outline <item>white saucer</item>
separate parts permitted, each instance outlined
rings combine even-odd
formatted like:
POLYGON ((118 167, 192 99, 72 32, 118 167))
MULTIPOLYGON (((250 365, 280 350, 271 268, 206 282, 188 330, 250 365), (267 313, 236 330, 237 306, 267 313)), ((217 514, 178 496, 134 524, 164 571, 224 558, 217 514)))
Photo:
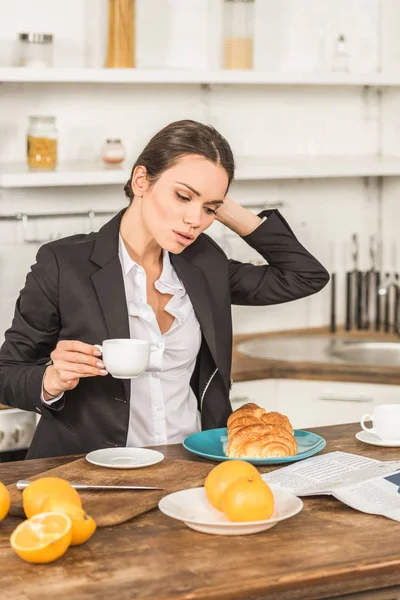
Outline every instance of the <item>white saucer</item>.
POLYGON ((362 430, 356 433, 355 437, 359 440, 368 444, 379 446, 390 447, 400 447, 400 440, 392 440, 394 441, 387 440, 383 440, 373 433, 362 430))
POLYGON ((204 487, 183 490, 169 494, 160 500, 158 507, 160 511, 168 516, 184 522, 188 527, 201 532, 220 535, 241 535, 257 533, 271 528, 278 522, 296 515, 302 510, 303 503, 299 498, 288 492, 276 489, 271 485, 275 500, 275 509, 273 517, 267 520, 243 522, 232 522, 221 512, 211 506, 206 497, 204 487))
POLYGON ((164 459, 164 455, 160 452, 153 450, 141 448, 125 447, 117 447, 113 448, 109 448, 96 450, 91 452, 86 455, 86 460, 95 465, 109 468, 120 469, 129 469, 146 467, 160 462, 164 459))

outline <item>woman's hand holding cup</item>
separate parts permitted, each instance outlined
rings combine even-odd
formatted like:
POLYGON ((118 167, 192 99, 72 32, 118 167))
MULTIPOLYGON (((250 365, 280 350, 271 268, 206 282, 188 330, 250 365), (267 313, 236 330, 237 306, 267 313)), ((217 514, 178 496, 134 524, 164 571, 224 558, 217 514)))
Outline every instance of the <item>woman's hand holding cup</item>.
POLYGON ((55 349, 50 355, 53 362, 46 370, 43 382, 43 388, 44 397, 47 401, 53 396, 59 395, 66 391, 74 389, 78 384, 81 378, 85 377, 104 376, 108 374, 103 362, 100 358, 101 352, 97 347, 83 342, 70 340, 60 340, 55 349))

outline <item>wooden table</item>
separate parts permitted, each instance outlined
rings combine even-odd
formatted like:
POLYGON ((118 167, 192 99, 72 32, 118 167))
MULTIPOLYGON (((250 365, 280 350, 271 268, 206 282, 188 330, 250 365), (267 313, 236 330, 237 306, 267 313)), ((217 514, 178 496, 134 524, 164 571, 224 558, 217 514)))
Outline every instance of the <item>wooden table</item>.
MULTIPOLYGON (((75 600, 88 600, 150 598, 154 600, 233 600, 237 599, 256 600, 310 600, 326 598, 392 600, 400 598, 400 524, 383 517, 368 515, 355 511, 330 496, 304 498, 304 508, 301 513, 265 532, 253 535, 232 537, 202 534, 189 529, 182 523, 169 518, 156 509, 120 526, 99 529, 87 544, 69 549, 66 555, 50 565, 31 565, 20 560, 9 547, 8 537, 18 521, 8 516, 0 525, 0 592, 3 599, 34 600, 69 598, 75 600)), ((400 449, 381 448, 363 444, 353 437, 359 425, 347 424, 312 429, 327 439, 326 452, 340 450, 384 460, 400 460, 400 449)), ((64 457, 0 464, 0 480, 7 484, 65 463, 77 457, 64 457)), ((157 447, 169 457, 196 459, 179 445, 157 447)))

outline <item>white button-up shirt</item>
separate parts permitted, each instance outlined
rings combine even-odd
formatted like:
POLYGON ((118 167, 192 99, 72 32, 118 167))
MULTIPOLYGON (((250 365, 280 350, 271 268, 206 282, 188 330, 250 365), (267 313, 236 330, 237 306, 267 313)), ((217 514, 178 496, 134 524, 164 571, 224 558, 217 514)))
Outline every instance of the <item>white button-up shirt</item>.
POLYGON ((130 337, 147 340, 157 347, 151 351, 148 369, 137 378, 131 380, 130 414, 127 445, 136 447, 180 442, 188 435, 201 429, 200 414, 197 407, 197 400, 190 386, 190 382, 201 343, 201 330, 189 297, 172 265, 167 251, 163 251, 163 267, 161 275, 154 285, 159 292, 173 295, 164 309, 175 318, 167 333, 161 334, 153 309, 147 302, 146 283, 146 274, 143 268, 131 259, 120 236, 119 253, 123 274, 129 317, 130 337))
MULTIPOLYGON (((201 420, 196 398, 190 386, 190 380, 194 370, 197 356, 201 343, 201 330, 189 297, 172 265, 167 251, 163 250, 163 267, 161 275, 154 285, 159 292, 173 295, 164 309, 175 318, 167 333, 161 334, 153 309, 147 302, 146 274, 143 268, 131 259, 120 235, 119 242, 119 254, 123 275, 129 318, 130 337, 149 341, 153 346, 146 371, 136 378, 130 380, 130 411, 127 441, 127 446, 138 447, 182 442, 185 437, 201 429, 201 420)), ((63 393, 51 400, 44 400, 43 389, 41 398, 44 403, 51 404, 62 398, 63 393)))

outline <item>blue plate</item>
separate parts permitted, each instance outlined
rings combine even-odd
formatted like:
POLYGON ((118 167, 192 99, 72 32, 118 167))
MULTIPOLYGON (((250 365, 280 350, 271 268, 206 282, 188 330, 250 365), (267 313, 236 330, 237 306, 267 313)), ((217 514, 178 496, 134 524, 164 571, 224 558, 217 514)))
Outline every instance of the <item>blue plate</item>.
MULTIPOLYGON (((227 428, 219 428, 199 432, 186 437, 183 442, 183 446, 189 451, 195 454, 215 461, 236 460, 238 459, 227 457, 224 451, 224 444, 227 440, 227 428)), ((298 445, 298 453, 293 456, 277 458, 246 458, 242 459, 255 465, 270 465, 294 462, 315 455, 326 447, 326 440, 319 435, 303 430, 294 430, 294 434, 298 445)))

